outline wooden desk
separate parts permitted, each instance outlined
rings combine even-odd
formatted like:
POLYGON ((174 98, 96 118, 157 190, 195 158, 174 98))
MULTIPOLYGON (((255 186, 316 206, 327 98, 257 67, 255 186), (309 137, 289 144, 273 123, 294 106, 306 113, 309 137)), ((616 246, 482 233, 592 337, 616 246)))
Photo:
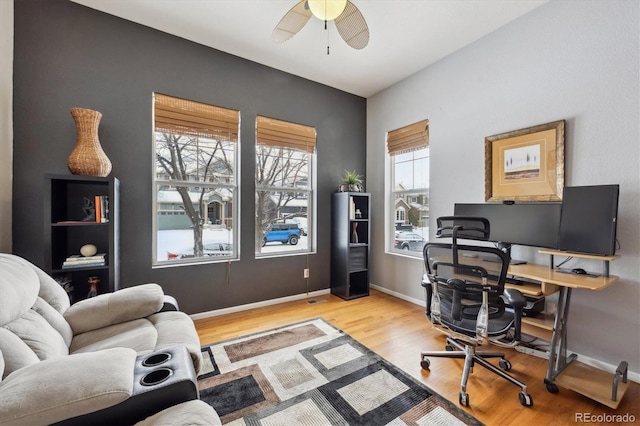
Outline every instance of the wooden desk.
POLYGON ((617 259, 617 256, 597 256, 546 250, 540 250, 541 254, 568 256, 603 261, 603 275, 596 277, 559 272, 552 267, 553 259, 548 266, 532 264, 510 265, 508 272, 515 276, 540 282, 539 286, 526 284, 526 289, 520 285, 509 285, 525 294, 534 295, 547 295, 559 291, 559 296, 556 314, 552 321, 549 315, 539 318, 523 317, 522 324, 552 331, 547 374, 544 381, 549 392, 558 393, 558 385, 575 391, 612 408, 617 408, 627 388, 627 373, 626 362, 622 362, 615 373, 611 374, 576 361, 577 354, 567 355, 567 323, 572 289, 602 290, 616 282, 620 278, 608 275, 608 261, 617 259))
MULTIPOLYGON (((558 290, 560 286, 582 289, 595 290, 601 290, 609 286, 619 279, 617 276, 602 276, 594 277, 560 272, 547 266, 534 264, 522 264, 520 265, 510 265, 508 271, 512 275, 541 282, 541 292, 546 295, 554 293, 558 290)), ((514 286, 514 288, 519 288, 519 286, 514 286)))

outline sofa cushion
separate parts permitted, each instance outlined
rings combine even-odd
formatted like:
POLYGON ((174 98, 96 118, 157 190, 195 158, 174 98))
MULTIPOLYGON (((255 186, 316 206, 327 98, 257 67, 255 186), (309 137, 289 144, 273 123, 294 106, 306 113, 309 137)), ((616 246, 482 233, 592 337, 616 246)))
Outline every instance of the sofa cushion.
POLYGON ((130 349, 118 348, 93 353, 73 355, 40 362, 21 369, 9 375, 3 380, 0 395, 0 425, 45 425, 93 412, 118 404, 131 396, 133 385, 133 372, 135 367, 136 353, 130 349))
POLYGON ((11 322, 4 325, 4 329, 10 331, 18 337, 35 353, 39 360, 44 360, 59 356, 68 355, 68 348, 62 336, 39 314, 33 310, 27 310, 22 316, 11 322))
POLYGON ((18 257, 6 254, 0 253, 0 270, 2 274, 2 279, 0 279, 0 321, 0 327, 18 318, 32 307, 35 302, 38 295, 39 287, 39 281, 37 275, 34 270, 30 268, 24 260, 18 257))
POLYGON ((200 341, 192 319, 186 313, 179 311, 169 311, 151 315, 147 318, 154 326, 158 332, 158 339, 155 350, 181 345, 185 345, 192 358, 196 374, 199 374, 202 366, 202 357, 200 341))
POLYGON ((155 350, 158 334, 157 330, 149 320, 143 318, 98 329, 79 334, 74 337, 69 348, 70 353, 74 353, 87 352, 119 347, 124 347, 133 349, 138 353, 143 353, 155 350))
POLYGON ((72 329, 62 315, 53 307, 42 298, 39 296, 31 309, 44 318, 62 337, 67 347, 70 345, 73 335, 72 329))
POLYGON ((117 292, 104 294, 78 302, 72 306, 65 312, 64 316, 76 335, 89 331, 120 323, 145 317, 161 310, 163 303, 163 290, 158 284, 145 284, 137 286, 121 289, 117 292))
POLYGON ((31 364, 37 363, 40 361, 34 352, 17 336, 11 332, 3 328, 0 328, 0 351, 2 351, 4 363, 4 368, 3 377, 5 377, 12 372, 31 364))

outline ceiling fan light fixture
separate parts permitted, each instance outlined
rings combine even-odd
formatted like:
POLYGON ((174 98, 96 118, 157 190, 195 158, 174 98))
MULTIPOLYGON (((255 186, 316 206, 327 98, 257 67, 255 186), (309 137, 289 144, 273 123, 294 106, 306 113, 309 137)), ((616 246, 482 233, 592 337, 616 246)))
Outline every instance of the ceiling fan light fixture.
POLYGON ((342 14, 347 4, 347 0, 307 0, 310 9, 314 16, 315 16, 321 20, 326 21, 334 20, 335 19, 342 14))

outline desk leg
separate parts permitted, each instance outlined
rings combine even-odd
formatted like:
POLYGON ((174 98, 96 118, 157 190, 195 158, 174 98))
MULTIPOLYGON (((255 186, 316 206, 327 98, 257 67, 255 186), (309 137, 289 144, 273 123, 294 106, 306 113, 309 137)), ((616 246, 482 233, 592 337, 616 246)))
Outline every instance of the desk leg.
POLYGON ((549 391, 555 394, 558 390, 557 386, 553 383, 556 377, 577 357, 574 353, 567 357, 567 324, 572 288, 561 286, 559 290, 558 306, 554 323, 554 328, 550 350, 547 374, 544 381, 549 391))

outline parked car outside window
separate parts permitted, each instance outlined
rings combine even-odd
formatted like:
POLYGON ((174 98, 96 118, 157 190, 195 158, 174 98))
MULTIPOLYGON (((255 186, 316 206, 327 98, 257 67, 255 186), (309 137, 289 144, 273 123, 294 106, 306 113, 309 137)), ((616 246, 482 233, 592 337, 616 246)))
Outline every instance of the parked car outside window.
POLYGON ((288 223, 284 224, 273 224, 263 240, 262 246, 263 246, 270 242, 278 242, 285 244, 296 245, 298 242, 301 235, 301 231, 298 224, 293 223, 288 223))
POLYGON ((425 239, 418 234, 411 232, 405 232, 401 231, 395 233, 395 238, 394 242, 397 249, 408 251, 422 251, 425 243, 425 239))

